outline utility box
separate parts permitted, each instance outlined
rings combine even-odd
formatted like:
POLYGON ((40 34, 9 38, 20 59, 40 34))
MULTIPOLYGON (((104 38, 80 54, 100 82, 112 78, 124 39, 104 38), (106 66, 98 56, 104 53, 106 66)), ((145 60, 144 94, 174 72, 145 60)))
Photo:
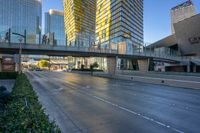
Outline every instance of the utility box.
POLYGON ((15 64, 14 57, 8 56, 3 56, 2 59, 2 71, 5 72, 15 72, 15 64))

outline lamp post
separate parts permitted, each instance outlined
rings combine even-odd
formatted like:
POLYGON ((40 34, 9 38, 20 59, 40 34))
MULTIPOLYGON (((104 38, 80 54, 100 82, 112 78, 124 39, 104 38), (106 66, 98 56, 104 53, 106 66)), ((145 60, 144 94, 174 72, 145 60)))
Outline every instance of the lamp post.
POLYGON ((18 33, 12 32, 12 34, 19 36, 20 36, 19 41, 20 42, 19 47, 19 73, 20 75, 22 71, 21 66, 21 61, 22 47, 22 42, 24 38, 24 44, 26 44, 26 30, 24 30, 24 35, 18 33))
POLYGON ((22 47, 22 40, 24 39, 20 38, 19 39, 20 44, 19 47, 19 74, 23 73, 22 72, 22 66, 21 61, 22 47))
POLYGON ((39 45, 41 45, 41 26, 39 26, 39 45))

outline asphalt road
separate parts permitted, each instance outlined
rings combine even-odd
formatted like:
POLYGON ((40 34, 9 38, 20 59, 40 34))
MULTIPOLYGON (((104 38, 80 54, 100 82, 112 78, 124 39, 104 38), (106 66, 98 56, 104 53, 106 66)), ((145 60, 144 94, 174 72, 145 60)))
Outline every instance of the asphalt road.
POLYGON ((200 133, 200 90, 186 89, 159 85, 147 84, 139 82, 133 82, 129 81, 108 79, 106 78, 92 77, 88 75, 82 75, 69 73, 55 72, 27 72, 28 77, 38 95, 41 102, 52 119, 56 120, 61 129, 65 133, 110 133, 172 133, 183 133, 181 132, 190 133, 200 133))

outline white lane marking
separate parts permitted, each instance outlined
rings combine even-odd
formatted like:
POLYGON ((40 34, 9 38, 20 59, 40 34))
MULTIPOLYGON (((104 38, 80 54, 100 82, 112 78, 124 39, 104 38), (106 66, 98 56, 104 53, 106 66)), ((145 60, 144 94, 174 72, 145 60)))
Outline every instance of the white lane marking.
POLYGON ((64 89, 65 88, 59 88, 60 91, 64 89))
POLYGON ((32 81, 36 81, 41 82, 39 81, 47 82, 49 80, 47 79, 36 78, 38 77, 35 78, 30 80, 32 81))
POLYGON ((89 89, 90 88, 91 88, 88 84, 85 88, 89 89))
POLYGON ((57 91, 62 91, 63 89, 64 88, 61 88, 57 89, 57 91))
MULTIPOLYGON (((85 92, 86 91, 78 90, 80 92, 84 93, 84 94, 94 98, 98 100, 111 105, 125 111, 135 115, 141 117, 146 120, 153 122, 154 122, 154 123, 167 128, 178 133, 185 133, 182 131, 177 129, 170 126, 159 121, 155 120, 154 119, 149 117, 136 112, 129 109, 125 107, 118 105, 107 100, 97 96, 90 94, 89 94, 85 92)), ((59 80, 61 81, 68 82, 62 79, 59 80)), ((44 78, 46 78, 45 76, 44 78)))

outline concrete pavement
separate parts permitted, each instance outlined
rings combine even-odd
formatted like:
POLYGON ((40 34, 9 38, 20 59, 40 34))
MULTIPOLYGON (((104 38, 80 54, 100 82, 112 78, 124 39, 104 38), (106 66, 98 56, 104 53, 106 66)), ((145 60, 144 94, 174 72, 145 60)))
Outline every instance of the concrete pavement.
POLYGON ((51 119, 55 119, 63 132, 70 133, 78 132, 91 133, 136 133, 143 133, 180 132, 178 133, 187 132, 199 133, 200 129, 199 125, 200 121, 200 91, 198 90, 189 89, 157 85, 121 80, 108 79, 106 78, 92 77, 88 75, 82 75, 69 73, 55 72, 28 72, 27 74, 44 107, 46 108, 46 112, 51 116, 51 119))

